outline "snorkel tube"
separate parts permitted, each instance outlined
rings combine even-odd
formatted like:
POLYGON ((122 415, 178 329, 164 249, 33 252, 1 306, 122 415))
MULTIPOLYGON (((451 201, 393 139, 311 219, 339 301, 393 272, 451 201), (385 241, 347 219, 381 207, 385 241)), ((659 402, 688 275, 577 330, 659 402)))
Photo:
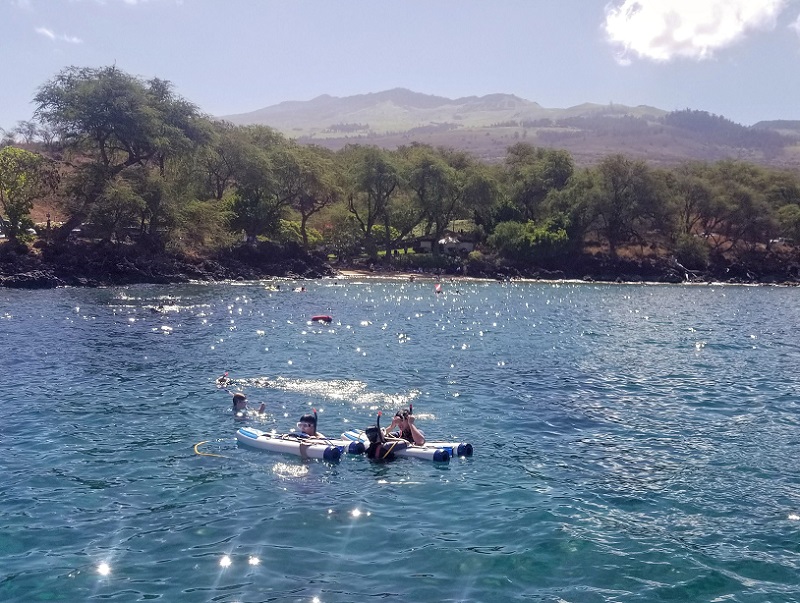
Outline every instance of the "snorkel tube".
POLYGON ((381 430, 380 425, 380 420, 381 414, 379 411, 376 421, 376 425, 374 426, 367 427, 364 433, 371 445, 379 445, 383 443, 385 439, 381 430))
POLYGON ((222 375, 216 379, 216 384, 218 388, 227 391, 226 386, 230 383, 230 379, 228 377, 228 371, 225 371, 223 375, 222 375))

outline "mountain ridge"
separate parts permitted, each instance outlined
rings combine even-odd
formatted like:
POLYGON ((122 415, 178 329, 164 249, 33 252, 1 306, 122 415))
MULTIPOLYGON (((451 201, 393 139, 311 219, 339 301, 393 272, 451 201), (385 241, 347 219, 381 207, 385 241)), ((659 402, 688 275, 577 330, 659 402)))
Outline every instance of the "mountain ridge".
POLYGON ((655 116, 666 114, 664 110, 644 105, 633 107, 587 103, 563 109, 544 107, 537 102, 527 100, 513 94, 495 93, 479 96, 472 95, 453 99, 441 96, 424 94, 400 87, 379 92, 359 94, 342 97, 323 94, 306 101, 286 101, 249 112, 227 115, 219 118, 237 125, 268 125, 286 133, 300 130, 304 136, 324 130, 331 125, 325 122, 333 118, 345 120, 354 116, 372 117, 374 121, 370 125, 373 132, 394 131, 384 127, 388 112, 394 125, 403 125, 407 129, 438 123, 443 121, 466 122, 470 125, 490 125, 472 123, 480 120, 496 121, 556 118, 610 109, 638 115, 649 113, 655 116), (496 115, 473 115, 482 112, 496 115))
POLYGON ((324 94, 307 101, 286 101, 249 112, 220 117, 234 125, 267 125, 300 142, 336 149, 354 143, 393 148, 415 142, 463 149, 486 161, 501 161, 508 147, 521 140, 537 146, 562 148, 570 151, 579 165, 593 164, 609 154, 620 153, 658 165, 672 165, 688 160, 712 161, 733 158, 779 167, 800 168, 800 121, 782 120, 763 121, 753 126, 744 126, 708 112, 687 109, 673 112, 646 105, 601 104, 588 102, 565 108, 550 108, 512 94, 498 93, 451 98, 420 93, 404 88, 393 88, 385 91, 340 97, 324 94))

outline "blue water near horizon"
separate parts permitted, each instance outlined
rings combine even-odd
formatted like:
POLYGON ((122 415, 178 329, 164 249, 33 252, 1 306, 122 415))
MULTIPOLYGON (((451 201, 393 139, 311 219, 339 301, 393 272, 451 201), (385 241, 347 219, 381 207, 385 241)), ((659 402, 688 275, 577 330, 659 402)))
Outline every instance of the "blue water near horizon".
POLYGON ((0 411, 0 601, 284 601, 318 603, 363 600, 412 601, 800 601, 800 417, 799 289, 777 287, 448 282, 437 296, 431 281, 339 280, 304 282, 307 292, 268 291, 262 282, 33 291, 0 290, 0 367, 7 380, 0 411), (375 422, 375 415, 411 403, 428 438, 470 441, 476 455, 441 464, 409 459, 379 466, 355 456, 334 464, 236 447, 229 396, 213 383, 226 370, 254 405, 265 401, 268 414, 249 425, 286 432, 311 407, 320 410, 320 430, 330 436, 375 422), (330 327, 308 322, 315 313, 334 316, 330 327))

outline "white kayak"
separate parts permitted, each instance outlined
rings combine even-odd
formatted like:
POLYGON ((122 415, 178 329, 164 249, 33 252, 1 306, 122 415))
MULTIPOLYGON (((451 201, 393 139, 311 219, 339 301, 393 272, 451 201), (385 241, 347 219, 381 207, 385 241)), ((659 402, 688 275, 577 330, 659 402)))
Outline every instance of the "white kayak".
MULTIPOLYGON (((395 455, 406 457, 437 461, 449 461, 452 456, 472 456, 473 452, 473 447, 471 444, 462 442, 427 442, 422 446, 418 446, 411 444, 405 449, 400 451, 395 451, 395 455)), ((358 441, 368 446, 369 442, 364 430, 349 430, 341 435, 343 440, 358 441)))
POLYGON ((360 441, 346 440, 335 440, 312 438, 295 433, 285 434, 275 434, 250 427, 241 427, 235 434, 237 440, 240 444, 258 449, 291 454, 305 458, 321 459, 334 462, 339 460, 342 453, 363 454, 365 450, 364 444, 360 441))

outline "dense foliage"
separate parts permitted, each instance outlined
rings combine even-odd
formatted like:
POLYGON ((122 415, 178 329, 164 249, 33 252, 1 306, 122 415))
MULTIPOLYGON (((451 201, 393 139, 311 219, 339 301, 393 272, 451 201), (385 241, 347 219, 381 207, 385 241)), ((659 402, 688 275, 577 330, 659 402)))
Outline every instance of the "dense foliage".
MULTIPOLYGON (((713 164, 691 163, 663 170, 621 155, 608 156, 591 168, 577 169, 569 152, 518 143, 508 148, 503 163, 486 165, 464 151, 413 144, 392 150, 354 144, 337 152, 300 144, 265 126, 237 126, 208 119, 191 103, 173 93, 170 83, 156 79, 145 81, 111 67, 96 69, 71 67, 43 85, 35 97, 37 121, 19 125, 23 140, 8 137, 0 154, 0 200, 8 234, 17 238, 35 200, 55 189, 63 222, 59 236, 65 239, 75 228, 110 241, 199 254, 265 239, 323 249, 344 258, 364 253, 373 260, 410 262, 395 255, 427 237, 433 257, 447 251, 440 242, 451 232, 478 244, 482 257, 493 256, 522 265, 543 264, 584 253, 589 246, 601 245, 613 257, 623 248, 655 249, 673 255, 690 268, 702 267, 714 253, 735 257, 761 246, 790 243, 800 237, 800 176, 730 159, 713 164), (38 144, 38 154, 15 147, 16 143, 38 144)), ((664 125, 690 129, 711 123, 719 137, 734 139, 745 135, 738 126, 717 117, 687 110, 664 117, 664 125)), ((460 249, 460 258, 466 263, 468 249, 460 249)))

